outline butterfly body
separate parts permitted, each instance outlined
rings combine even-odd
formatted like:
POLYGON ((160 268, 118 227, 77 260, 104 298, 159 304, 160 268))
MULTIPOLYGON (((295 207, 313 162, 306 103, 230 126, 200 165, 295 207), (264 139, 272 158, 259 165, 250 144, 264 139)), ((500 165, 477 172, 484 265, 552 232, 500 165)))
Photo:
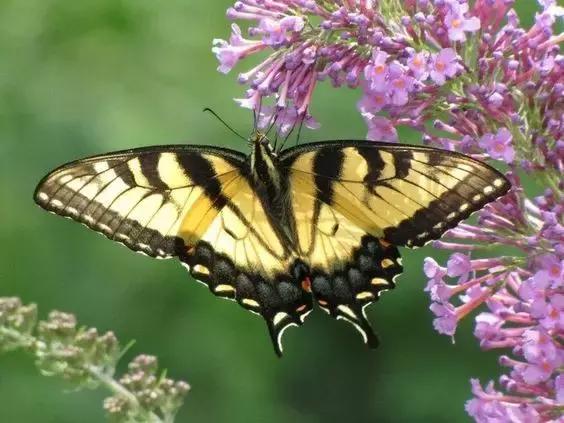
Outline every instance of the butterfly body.
POLYGON ((282 352, 281 336, 288 326, 301 325, 315 304, 335 318, 345 320, 358 329, 367 344, 374 347, 378 342, 365 316, 365 307, 377 300, 380 293, 395 286, 395 278, 403 271, 397 246, 415 247, 437 238, 471 213, 506 192, 510 185, 501 174, 487 165, 460 154, 423 147, 360 141, 335 141, 308 144, 275 152, 264 135, 256 133, 251 139, 251 153, 247 155, 232 150, 202 146, 162 146, 122 151, 75 161, 54 170, 39 183, 35 196, 36 202, 45 209, 77 220, 136 251, 158 258, 176 257, 187 267, 194 278, 205 283, 215 295, 237 301, 244 308, 265 318, 277 354, 282 352))

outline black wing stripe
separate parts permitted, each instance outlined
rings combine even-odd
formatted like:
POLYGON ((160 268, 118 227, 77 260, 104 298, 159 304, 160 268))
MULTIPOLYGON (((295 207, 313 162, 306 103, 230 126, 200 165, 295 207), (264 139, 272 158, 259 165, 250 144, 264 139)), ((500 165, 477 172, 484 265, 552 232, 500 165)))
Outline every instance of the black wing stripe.
MULTIPOLYGON (((364 177, 363 182, 369 185, 372 185, 377 183, 385 164, 380 154, 373 154, 372 150, 369 155, 369 150, 360 148, 355 148, 356 152, 364 159, 367 164, 368 168, 368 174, 364 177)), ((352 182, 361 182, 359 181, 349 181, 352 182)))
POLYGON ((325 150, 321 149, 314 154, 312 171, 317 175, 322 173, 328 177, 322 177, 314 176, 314 182, 317 193, 317 198, 315 198, 311 229, 311 242, 309 250, 306 254, 311 254, 315 246, 316 239, 315 232, 319 219, 321 203, 332 204, 334 195, 334 180, 339 177, 343 165, 344 155, 342 151, 337 149, 331 150, 329 149, 325 150))
POLYGON ((333 197, 333 184, 332 179, 339 179, 344 160, 344 154, 342 150, 334 149, 320 149, 315 155, 313 159, 313 172, 316 176, 314 178, 314 182, 319 193, 318 198, 321 201, 330 205, 333 197), (320 174, 324 175, 326 177, 319 177, 320 174))
POLYGON ((409 172, 411 168, 410 162, 413 158, 413 154, 407 150, 405 151, 398 151, 392 154, 396 174, 395 174, 394 178, 402 179, 406 177, 409 172))
POLYGON ((171 187, 162 180, 159 173, 158 166, 159 160, 162 154, 158 153, 152 154, 147 154, 139 156, 140 167, 144 177, 146 178, 149 183, 151 187, 159 191, 169 191, 171 187))
POLYGON ((130 169, 127 160, 123 162, 119 162, 115 165, 110 167, 108 170, 114 169, 116 173, 122 180, 125 184, 131 186, 135 185, 135 179, 134 175, 130 169), (119 173, 117 172, 119 168, 119 173))
MULTIPOLYGON (((104 206, 102 202, 98 200, 103 193, 113 184, 121 179, 125 184, 130 186, 132 186, 125 181, 130 177, 133 178, 133 176, 129 170, 128 166, 122 164, 121 167, 123 168, 118 175, 116 170, 116 176, 111 180, 107 183, 103 185, 100 189, 80 212, 81 221, 85 221, 87 217, 97 222, 101 216, 96 217, 97 210, 102 210, 102 216, 103 214, 104 206), (125 180, 122 175, 123 171, 125 175, 125 180), (92 206, 92 211, 87 209, 92 206), (128 171, 131 176, 127 175, 128 171)), ((115 169, 116 169, 121 165, 117 165, 115 169)))
MULTIPOLYGON (((222 196, 222 188, 218 177, 222 175, 217 174, 209 160, 197 153, 188 153, 177 157, 179 164, 184 170, 187 177, 194 182, 194 184, 202 187, 209 198, 216 198, 222 196)), ((221 202, 226 203, 225 199, 221 202)))

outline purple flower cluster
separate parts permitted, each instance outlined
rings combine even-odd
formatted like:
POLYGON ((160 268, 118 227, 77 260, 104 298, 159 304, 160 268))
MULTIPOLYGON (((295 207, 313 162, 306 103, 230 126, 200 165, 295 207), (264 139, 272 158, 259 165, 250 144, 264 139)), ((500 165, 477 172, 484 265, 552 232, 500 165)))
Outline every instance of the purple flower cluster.
MULTIPOLYGON (((444 240, 434 242, 436 246, 454 251, 443 268, 431 257, 425 260, 424 271, 429 280, 426 288, 432 300, 431 311, 435 314, 434 327, 439 332, 453 337, 459 320, 483 305, 487 309, 477 315, 474 333, 483 349, 502 349, 510 351, 511 355, 500 355, 500 364, 509 370, 498 380, 506 393, 497 392, 491 382, 484 390, 476 379, 471 382, 475 397, 466 404, 467 412, 479 422, 500 421, 557 421, 564 416, 564 376, 561 371, 564 366, 564 227, 562 223, 564 204, 561 197, 559 203, 554 201, 554 192, 550 190, 531 201, 524 194, 518 178, 510 174, 514 188, 510 194, 479 212, 477 225, 463 224, 449 232, 444 240), (502 255, 484 259, 471 259, 472 253, 489 245, 502 252, 513 251, 512 255, 502 255)), ((561 195, 564 185, 561 180, 559 191, 561 195)))
POLYGON ((250 21, 249 39, 244 39, 238 26, 233 24, 230 42, 216 40, 213 47, 223 73, 231 70, 239 60, 262 50, 270 54, 254 68, 239 75, 239 82, 247 86, 247 95, 237 102, 260 113, 262 127, 275 120, 279 131, 286 134, 300 121, 313 128, 317 125, 309 113, 313 92, 318 82, 328 80, 336 87, 358 88, 363 94, 357 106, 368 127, 368 138, 383 141, 397 141, 397 126, 408 126, 419 131, 425 144, 462 152, 482 160, 499 159, 513 185, 509 194, 478 212, 477 223, 462 223, 432 245, 453 252, 444 267, 427 257, 424 267, 436 331, 454 337, 458 321, 477 310, 475 333, 483 349, 503 349, 499 363, 507 369, 496 389, 492 381, 485 388, 472 379, 473 399, 467 403, 466 410, 478 422, 564 421, 564 184, 564 57, 560 52, 564 34, 554 30, 564 11, 554 0, 538 0, 540 7, 530 28, 523 28, 510 0, 405 0, 241 0, 228 10, 228 18, 250 21), (531 196, 521 182, 522 175, 544 189, 543 195, 531 196))
POLYGON ((213 51, 220 62, 219 71, 227 73, 242 59, 256 52, 270 49, 270 56, 250 70, 239 75, 239 81, 249 87, 245 98, 237 100, 241 106, 262 111, 262 100, 269 97, 273 103, 269 115, 274 113, 279 120, 279 126, 291 127, 298 120, 306 119, 306 125, 315 126, 309 115, 312 93, 318 81, 330 79, 334 86, 362 87, 364 95, 358 106, 369 127, 370 136, 377 139, 397 140, 395 128, 405 110, 410 110, 410 115, 416 116, 437 89, 463 70, 456 52, 451 46, 466 39, 466 34, 474 32, 480 28, 479 18, 469 15, 468 4, 455 1, 417 2, 405 2, 403 10, 399 2, 389 2, 386 7, 369 0, 324 1, 302 0, 241 0, 226 12, 229 18, 255 21, 248 30, 251 40, 243 38, 239 26, 233 23, 230 41, 214 40, 213 51), (413 48, 430 39, 432 46, 422 52, 413 48), (392 120, 375 114, 381 111, 389 112, 392 120), (409 101, 411 97, 418 97, 419 101, 409 101))

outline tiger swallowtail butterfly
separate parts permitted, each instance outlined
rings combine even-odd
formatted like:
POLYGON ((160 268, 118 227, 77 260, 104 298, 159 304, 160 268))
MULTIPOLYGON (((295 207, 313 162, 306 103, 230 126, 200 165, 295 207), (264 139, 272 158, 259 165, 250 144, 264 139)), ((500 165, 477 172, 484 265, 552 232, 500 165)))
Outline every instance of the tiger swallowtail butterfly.
POLYGON ((135 251, 157 258, 178 258, 196 280, 204 282, 214 295, 234 300, 244 308, 265 318, 277 355, 282 353, 282 332, 290 326, 302 324, 315 304, 331 316, 351 323, 361 334, 366 344, 374 348, 379 343, 366 317, 365 308, 377 299, 382 292, 393 288, 402 268, 398 246, 417 247, 437 238, 475 211, 507 192, 511 186, 504 176, 490 166, 458 153, 426 147, 365 141, 331 141, 306 144, 274 152, 265 134, 255 133, 251 139, 251 153, 247 155, 233 150, 209 146, 175 145, 140 148, 95 156, 68 163, 49 173, 38 185, 34 200, 44 209, 76 220, 135 251))

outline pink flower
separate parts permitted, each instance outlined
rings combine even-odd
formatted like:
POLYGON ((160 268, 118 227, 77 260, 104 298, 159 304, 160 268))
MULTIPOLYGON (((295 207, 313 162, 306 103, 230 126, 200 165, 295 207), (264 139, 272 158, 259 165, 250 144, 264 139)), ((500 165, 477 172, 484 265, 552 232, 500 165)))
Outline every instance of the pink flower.
POLYGON ((369 130, 367 137, 369 140, 380 141, 386 141, 397 142, 398 138, 397 132, 394 126, 390 120, 382 116, 369 115, 368 120, 365 115, 365 117, 368 121, 369 130))
POLYGON ((232 24, 229 42, 219 39, 214 39, 213 44, 212 51, 216 56, 220 64, 217 70, 222 73, 228 73, 237 63, 241 59, 251 54, 261 50, 265 47, 261 41, 252 40, 248 40, 242 37, 241 31, 238 25, 232 24))
POLYGON ((424 262, 423 269, 426 276, 431 279, 437 278, 441 278, 446 275, 446 269, 438 264, 434 258, 430 257, 425 257, 424 262))
POLYGON ((457 253, 453 253, 450 257, 447 263, 447 272, 448 276, 452 277, 456 276, 460 276, 460 280, 459 283, 464 283, 468 279, 471 268, 471 264, 469 256, 465 254, 457 253))
POLYGON ((564 260, 560 260, 553 254, 543 255, 539 260, 542 268, 541 272, 546 272, 546 276, 549 281, 562 285, 562 283, 564 280, 564 260))
POLYGON ((487 151, 491 158, 504 160, 507 163, 512 163, 515 157, 515 151, 512 145, 512 134, 505 128, 500 128, 495 135, 489 133, 480 138, 479 142, 479 146, 487 151))
POLYGON ((424 52, 416 52, 414 51, 407 60, 407 64, 409 68, 412 72, 414 77, 419 80, 424 80, 428 77, 429 73, 427 67, 428 57, 428 53, 424 52))
POLYGON ((456 75, 458 69, 457 62, 457 55, 453 48, 445 48, 431 58, 430 71, 430 76, 435 83, 442 86, 446 81, 447 77, 452 77, 456 75))
POLYGON ((445 23, 448 29, 448 36, 451 41, 465 41, 466 37, 465 32, 474 32, 480 29, 480 19, 476 17, 467 18, 464 16, 468 10, 468 3, 458 3, 454 2, 450 4, 457 4, 456 10, 453 10, 446 15, 445 19, 445 23))
POLYGON ((388 66, 386 62, 389 56, 389 54, 380 50, 375 50, 373 53, 371 62, 366 66, 364 72, 366 80, 370 82, 370 89, 375 92, 382 92, 386 90, 386 81, 388 74, 388 66))
POLYGON ((434 327, 439 333, 451 336, 456 332, 457 322, 456 310, 451 304, 447 303, 432 303, 430 307, 431 311, 437 316, 432 323, 434 327))
POLYGON ((279 46, 283 44, 287 41, 287 32, 298 32, 302 30, 305 24, 303 18, 295 16, 287 16, 279 20, 269 18, 265 18, 260 21, 259 28, 263 33, 263 41, 266 45, 275 46, 279 46))
POLYGON ((388 92, 391 99, 391 103, 396 106, 404 106, 408 101, 409 92, 412 91, 414 83, 414 78, 407 75, 405 69, 397 63, 392 63, 389 67, 389 80, 387 84, 388 92))
POLYGON ((357 104, 357 107, 362 114, 372 114, 376 113, 380 111, 387 105, 387 99, 385 93, 372 92, 370 91, 365 93, 361 99, 357 104))

